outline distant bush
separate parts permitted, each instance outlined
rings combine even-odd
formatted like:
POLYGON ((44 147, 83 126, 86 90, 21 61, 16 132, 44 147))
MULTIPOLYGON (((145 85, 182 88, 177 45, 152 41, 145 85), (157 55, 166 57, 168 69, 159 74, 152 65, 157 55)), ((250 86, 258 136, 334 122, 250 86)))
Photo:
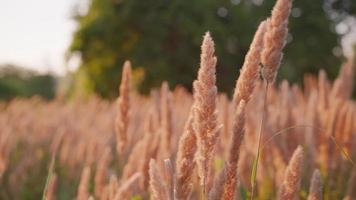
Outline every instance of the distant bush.
POLYGON ((11 99, 15 97, 30 97, 36 95, 40 96, 46 99, 52 99, 55 95, 56 82, 56 78, 52 75, 48 74, 39 74, 34 71, 29 70, 19 67, 11 65, 4 65, 0 67, 0 99, 7 100, 11 99))

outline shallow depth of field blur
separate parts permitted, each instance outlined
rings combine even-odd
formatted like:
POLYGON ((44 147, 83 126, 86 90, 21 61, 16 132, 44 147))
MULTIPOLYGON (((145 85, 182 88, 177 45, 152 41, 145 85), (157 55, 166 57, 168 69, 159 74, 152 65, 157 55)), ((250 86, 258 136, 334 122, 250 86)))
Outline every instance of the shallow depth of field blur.
MULTIPOLYGON (((86 199, 112 200, 118 191, 125 193, 125 199, 150 199, 148 164, 151 157, 158 163, 169 157, 174 167, 179 141, 193 101, 192 82, 196 79, 200 61, 200 48, 204 34, 209 31, 215 43, 217 87, 219 92, 217 100, 218 122, 223 125, 215 150, 213 165, 215 175, 223 168, 228 152, 234 113, 231 98, 240 70, 254 34, 260 22, 270 15, 275 0, 198 0, 192 1, 168 0, 56 0, 57 2, 29 0, 25 2, 6 0, 0 3, 0 100, 0 199, 49 200, 86 199), (123 66, 126 59, 131 62, 132 69, 131 92, 128 131, 129 139, 126 151, 118 154, 115 129, 118 110, 118 98, 123 66), (160 147, 159 135, 164 128, 169 129, 170 141, 168 150, 160 147), (153 137, 148 142, 145 137, 153 137)), ((289 161, 295 149, 301 144, 304 150, 301 185, 298 193, 299 199, 307 199, 313 170, 319 168, 322 178, 324 200, 344 199, 350 192, 350 187, 356 188, 356 102, 356 2, 352 0, 294 0, 289 22, 289 32, 283 58, 276 81, 269 91, 266 101, 266 118, 263 130, 264 147, 257 176, 257 192, 254 199, 275 199, 289 161), (327 138, 331 135, 337 142, 327 138), (273 136, 283 129, 283 133, 273 136)), ((256 154, 257 138, 263 110, 263 87, 261 81, 255 89, 251 101, 246 105, 245 130, 238 168, 237 199, 249 199, 251 190, 250 176, 256 154)), ((192 199, 198 199, 201 191, 192 189, 192 199)), ((192 181, 192 187, 197 189, 198 182, 195 175, 192 181)), ((356 199, 354 191, 348 200, 356 199)))

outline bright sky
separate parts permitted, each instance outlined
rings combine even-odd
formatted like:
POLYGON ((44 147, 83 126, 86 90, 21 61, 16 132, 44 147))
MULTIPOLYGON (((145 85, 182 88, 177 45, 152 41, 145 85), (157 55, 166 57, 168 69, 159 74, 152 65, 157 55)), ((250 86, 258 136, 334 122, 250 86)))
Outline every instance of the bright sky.
POLYGON ((64 58, 64 54, 70 43, 72 34, 75 29, 75 23, 70 17, 74 6, 83 0, 0 0, 0 64, 7 63, 11 63, 38 70, 42 72, 50 71, 56 73, 62 73, 65 71, 64 58))

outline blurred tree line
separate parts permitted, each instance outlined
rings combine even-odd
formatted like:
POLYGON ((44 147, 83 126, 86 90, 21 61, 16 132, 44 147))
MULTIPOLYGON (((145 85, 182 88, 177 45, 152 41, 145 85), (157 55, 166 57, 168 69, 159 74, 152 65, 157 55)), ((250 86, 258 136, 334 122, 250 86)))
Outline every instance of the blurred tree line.
POLYGON ((2 65, 0 68, 0 99, 5 100, 9 100, 15 97, 30 97, 36 95, 40 96, 46 99, 52 99, 55 95, 56 81, 55 77, 49 74, 40 75, 33 71, 24 69, 13 65, 2 65))
MULTIPOLYGON (((158 86, 162 80, 167 80, 171 86, 182 84, 189 89, 195 77, 199 64, 200 47, 203 34, 209 30, 214 38, 216 45, 216 54, 218 58, 217 77, 218 86, 220 91, 231 92, 248 48, 259 22, 268 16, 276 0, 198 0, 192 1, 170 0, 89 0, 88 10, 83 14, 75 13, 75 19, 79 27, 74 35, 69 51, 71 55, 79 55, 82 63, 76 74, 75 87, 88 92, 94 92, 104 97, 114 97, 117 92, 123 62, 127 59, 132 60, 135 80, 141 92, 148 92, 150 88, 158 86)), ((292 81, 301 81, 305 72, 316 73, 319 69, 324 68, 332 79, 336 75, 340 64, 343 60, 340 44, 340 39, 343 34, 347 34, 350 27, 345 21, 356 14, 356 5, 350 0, 295 0, 290 21, 290 33, 285 51, 285 56, 278 78, 286 78, 292 81), (334 27, 342 23, 346 29, 338 30, 334 27)))

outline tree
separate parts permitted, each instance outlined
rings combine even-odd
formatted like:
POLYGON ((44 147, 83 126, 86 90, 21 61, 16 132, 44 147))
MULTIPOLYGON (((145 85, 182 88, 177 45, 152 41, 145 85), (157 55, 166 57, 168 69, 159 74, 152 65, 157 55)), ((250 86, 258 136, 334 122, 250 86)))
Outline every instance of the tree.
MULTIPOLYGON (((84 88, 105 97, 113 97, 117 95, 117 88, 123 62, 127 59, 132 61, 134 69, 144 70, 144 79, 138 88, 143 92, 148 92, 151 87, 158 86, 162 80, 168 80, 171 86, 182 83, 186 88, 191 88, 191 84, 196 74, 199 58, 202 36, 206 31, 210 31, 216 43, 218 62, 217 82, 220 91, 231 92, 253 35, 260 21, 267 17, 275 1, 271 0, 253 0, 249 1, 237 0, 198 0, 192 1, 168 0, 90 0, 88 11, 83 15, 75 15, 78 26, 70 47, 71 54, 80 54, 82 63, 77 73, 81 83, 85 82, 84 88)), ((339 45, 339 38, 332 25, 355 13, 355 5, 347 5, 348 0, 337 0, 330 4, 330 0, 318 1, 295 1, 290 22, 290 31, 289 44, 287 45, 280 78, 287 78, 292 81, 299 81, 305 72, 316 72, 321 68, 325 68, 330 75, 335 76, 342 58, 333 55, 333 49, 339 45), (331 15, 338 16, 338 19, 331 19, 331 15)))
POLYGON ((44 74, 42 75, 30 70, 23 69, 23 68, 12 65, 4 65, 0 67, 0 99, 8 100, 17 97, 30 97, 36 95, 38 95, 46 99, 52 99, 55 95, 56 85, 56 81, 55 77, 49 74, 44 74))

